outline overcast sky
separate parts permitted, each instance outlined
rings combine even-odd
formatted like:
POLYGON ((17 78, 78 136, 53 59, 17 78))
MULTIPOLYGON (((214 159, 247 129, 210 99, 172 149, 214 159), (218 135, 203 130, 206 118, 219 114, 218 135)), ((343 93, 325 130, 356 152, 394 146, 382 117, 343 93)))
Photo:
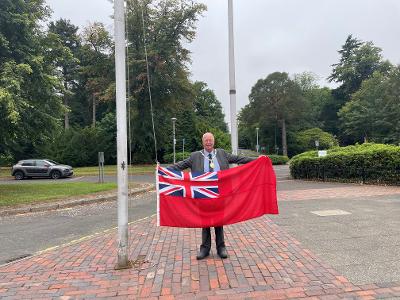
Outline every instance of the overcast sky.
MULTIPOLYGON (((349 34, 364 41, 371 41, 377 46, 383 49, 383 56, 396 64, 400 64, 400 0, 394 0, 234 0, 234 23, 237 102, 238 110, 248 103, 248 96, 252 87, 258 79, 263 78, 274 71, 285 71, 291 75, 305 71, 313 72, 320 77, 320 85, 330 85, 326 80, 332 70, 331 65, 339 61, 338 52, 349 34)), ((227 120, 229 123, 229 85, 227 0, 202 0, 209 8, 199 20, 196 40, 188 47, 192 52, 192 63, 191 67, 192 79, 206 82, 222 103, 227 120)), ((67 18, 75 25, 84 26, 90 21, 102 21, 112 33, 113 21, 110 17, 113 13, 112 3, 108 0, 46 0, 53 11, 52 19, 67 18)))

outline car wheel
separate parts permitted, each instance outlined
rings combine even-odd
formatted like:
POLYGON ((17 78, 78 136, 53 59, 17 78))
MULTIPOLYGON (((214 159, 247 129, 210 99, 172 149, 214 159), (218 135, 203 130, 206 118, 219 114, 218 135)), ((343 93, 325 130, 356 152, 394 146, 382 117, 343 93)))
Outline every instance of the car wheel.
POLYGON ((24 173, 22 171, 19 171, 15 172, 14 176, 16 180, 20 180, 24 179, 24 173))
POLYGON ((53 179, 57 179, 61 178, 61 172, 57 171, 53 171, 51 174, 51 178, 53 179))

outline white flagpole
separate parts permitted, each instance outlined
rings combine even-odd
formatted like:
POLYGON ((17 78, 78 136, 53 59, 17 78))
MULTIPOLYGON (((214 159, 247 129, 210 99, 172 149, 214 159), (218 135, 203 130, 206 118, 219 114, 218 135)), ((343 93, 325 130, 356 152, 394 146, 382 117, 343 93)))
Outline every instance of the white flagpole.
POLYGON ((230 87, 229 91, 230 97, 230 110, 231 132, 231 138, 232 154, 237 154, 238 150, 238 135, 237 130, 236 107, 236 98, 235 77, 235 73, 234 50, 234 43, 233 20, 233 7, 232 0, 228 0, 228 16, 229 38, 229 75, 230 87))
POLYGON ((157 226, 160 226, 160 204, 159 187, 159 179, 158 175, 159 163, 157 163, 156 174, 156 185, 157 201, 157 226))
POLYGON ((124 0, 114 0, 114 7, 115 61, 116 85, 116 108, 117 130, 117 164, 118 190, 117 194, 118 204, 118 246, 117 253, 118 257, 116 269, 129 268, 128 251, 128 193, 127 138, 126 100, 125 45, 125 25, 124 0))

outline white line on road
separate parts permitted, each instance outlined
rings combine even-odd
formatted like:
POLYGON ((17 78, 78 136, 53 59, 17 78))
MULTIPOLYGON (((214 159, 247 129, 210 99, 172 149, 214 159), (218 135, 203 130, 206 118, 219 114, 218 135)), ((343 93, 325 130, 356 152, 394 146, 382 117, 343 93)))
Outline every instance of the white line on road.
POLYGON ((81 176, 79 177, 78 177, 67 179, 69 181, 73 181, 84 178, 86 176, 81 176))

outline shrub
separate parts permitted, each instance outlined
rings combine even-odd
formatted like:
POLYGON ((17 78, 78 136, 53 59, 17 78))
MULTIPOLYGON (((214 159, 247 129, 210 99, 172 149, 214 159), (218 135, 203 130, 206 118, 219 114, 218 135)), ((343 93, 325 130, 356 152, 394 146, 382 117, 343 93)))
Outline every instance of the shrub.
MULTIPOLYGON (((286 156, 276 155, 272 154, 270 155, 266 155, 270 158, 273 165, 281 165, 286 164, 289 160, 290 159, 286 156)), ((261 154, 251 150, 245 149, 239 149, 239 155, 250 157, 258 157, 263 154, 261 154)))
POLYGON ((294 143, 291 143, 291 152, 296 153, 301 153, 310 150, 316 149, 315 141, 318 140, 319 142, 319 149, 329 149, 333 147, 338 146, 338 141, 333 135, 318 128, 311 128, 313 129, 308 129, 297 133, 294 138, 294 143))
POLYGON ((41 149, 41 156, 63 163, 71 165, 75 167, 82 166, 93 166, 98 164, 98 152, 104 152, 105 164, 115 164, 116 160, 116 154, 115 133, 104 131, 99 121, 99 126, 94 128, 93 127, 89 127, 73 129, 73 128, 66 130, 60 134, 50 143, 41 149))
POLYGON ((271 160, 273 165, 282 165, 286 164, 289 160, 290 159, 286 156, 276 155, 268 155, 268 156, 271 160))
POLYGON ((317 157, 317 151, 309 151, 298 155, 292 158, 290 162, 290 171, 292 176, 296 179, 308 179, 346 181, 357 182, 400 184, 400 146, 377 144, 364 143, 366 144, 343 147, 338 147, 328 150, 328 155, 324 157, 317 157))
MULTIPOLYGON (((177 162, 181 161, 189 157, 191 153, 187 152, 181 153, 183 152, 176 152, 176 162, 177 162)), ((173 153, 169 153, 164 155, 163 159, 165 163, 173 163, 173 153)))
POLYGON ((13 154, 7 153, 3 153, 5 154, 0 154, 0 166, 11 166, 13 164, 14 160, 13 156, 11 155, 13 154))

